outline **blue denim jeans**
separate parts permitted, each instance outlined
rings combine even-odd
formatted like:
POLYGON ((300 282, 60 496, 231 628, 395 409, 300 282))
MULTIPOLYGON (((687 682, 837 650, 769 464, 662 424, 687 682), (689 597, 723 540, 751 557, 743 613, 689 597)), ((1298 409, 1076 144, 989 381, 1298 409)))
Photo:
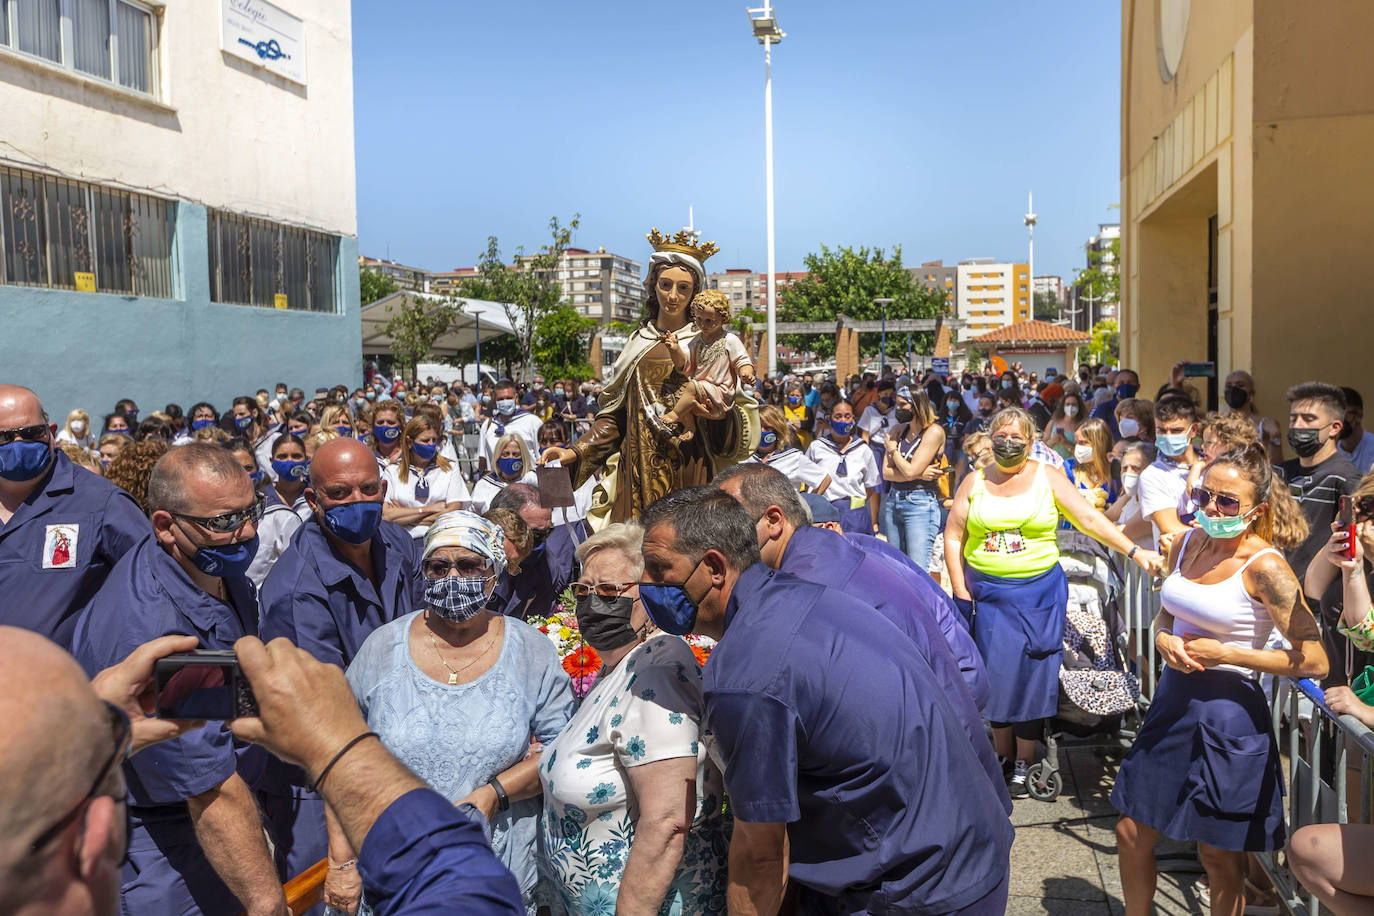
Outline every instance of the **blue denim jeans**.
POLYGON ((938 499, 931 491, 921 488, 910 490, 890 490, 884 495, 880 516, 881 529, 888 542, 901 550, 923 569, 930 569, 934 544, 940 528, 941 514, 938 499))

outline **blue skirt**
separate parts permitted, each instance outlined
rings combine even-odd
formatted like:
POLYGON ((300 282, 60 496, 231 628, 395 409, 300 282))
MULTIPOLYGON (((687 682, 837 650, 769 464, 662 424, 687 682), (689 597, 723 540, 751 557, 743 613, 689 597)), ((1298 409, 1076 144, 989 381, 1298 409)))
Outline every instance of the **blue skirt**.
POLYGON ((1136 741, 1121 764, 1110 801, 1123 814, 1177 840, 1201 842, 1218 849, 1236 851, 1263 851, 1281 848, 1285 841, 1282 775, 1277 744, 1271 728, 1269 707, 1259 683, 1231 672, 1211 670, 1186 674, 1166 667, 1136 741))
POLYGON ((871 511, 867 502, 857 508, 849 509, 849 498, 842 497, 830 500, 840 514, 840 520, 841 530, 846 533, 862 533, 870 536, 874 534, 871 511))
POLYGON ((1054 715, 1058 707, 1059 680, 1068 595, 1068 582, 1058 563, 1041 574, 1023 579, 994 576, 966 567, 966 583, 973 600, 973 638, 989 672, 990 696, 983 714, 992 721, 1012 723, 1032 721, 1054 715))

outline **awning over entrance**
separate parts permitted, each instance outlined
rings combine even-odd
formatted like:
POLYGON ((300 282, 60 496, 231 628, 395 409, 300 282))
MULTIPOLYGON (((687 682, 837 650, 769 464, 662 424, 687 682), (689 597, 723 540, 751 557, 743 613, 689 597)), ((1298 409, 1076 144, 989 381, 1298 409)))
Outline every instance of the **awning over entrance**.
MULTIPOLYGON (((437 357, 453 356, 461 351, 474 347, 479 340, 484 342, 503 335, 514 333, 501 303, 483 300, 463 299, 461 303, 463 314, 435 341, 430 350, 430 356, 437 357)), ((443 297, 402 290, 362 307, 361 312, 362 336, 362 351, 364 355, 390 354, 393 341, 385 334, 385 328, 404 303, 420 300, 441 301, 443 297)))

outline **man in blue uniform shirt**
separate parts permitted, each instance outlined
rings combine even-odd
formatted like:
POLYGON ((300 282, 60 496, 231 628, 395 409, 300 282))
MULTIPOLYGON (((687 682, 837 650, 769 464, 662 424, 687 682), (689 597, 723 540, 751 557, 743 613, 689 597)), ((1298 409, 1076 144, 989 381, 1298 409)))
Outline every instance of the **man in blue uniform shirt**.
MULTIPOLYGON (((246 473, 229 452, 218 446, 193 443, 171 450, 155 464, 147 489, 153 531, 118 562, 97 595, 80 617, 74 640, 76 656, 90 675, 121 661, 140 644, 166 634, 193 635, 204 649, 230 649, 238 639, 257 632, 258 608, 247 570, 257 549, 256 525, 264 509, 246 473)), ((145 916, 160 914, 283 914, 285 903, 279 876, 264 839, 262 823, 251 787, 239 773, 234 741, 219 721, 142 752, 124 765, 132 830, 121 882, 124 911, 145 916)))
POLYGON ((152 530, 141 509, 131 496, 99 476, 75 465, 55 447, 56 425, 51 423, 34 392, 20 386, 0 385, 0 596, 0 623, 38 631, 69 650, 77 613, 94 596, 118 559, 152 530))
MULTIPOLYGON (((799 493, 785 476, 764 464, 740 464, 723 471, 711 483, 739 501, 751 518, 758 518, 761 559, 767 566, 840 591, 870 606, 909 636, 945 690, 981 763, 1009 815, 1012 809, 1003 774, 983 723, 976 697, 987 695, 987 674, 980 660, 963 671, 935 618, 937 605, 904 569, 891 566, 876 552, 861 550, 849 541, 849 535, 812 527, 799 493)), ((978 658, 971 636, 955 623, 953 628, 978 658)))
POLYGON ((1012 829, 998 794, 986 779, 969 776, 980 764, 946 691, 910 638, 866 604, 840 591, 768 569, 760 560, 756 523, 737 501, 713 487, 681 489, 651 505, 643 515, 645 579, 639 595, 655 624, 668 633, 696 632, 720 640, 703 675, 708 751, 722 767, 735 821, 729 856, 730 911, 776 913, 788 875, 796 885, 800 913, 898 912, 1000 914, 1005 910, 1012 829))
POLYGON ((548 617, 560 594, 576 579, 576 546, 586 539, 581 522, 553 526, 551 509, 542 505, 539 490, 527 484, 514 483, 507 486, 492 502, 491 507, 515 512, 530 528, 534 541, 532 552, 520 563, 520 573, 514 576, 503 570, 488 604, 488 610, 524 620, 534 617, 548 617))
MULTIPOLYGON (((372 630, 422 606, 419 545, 403 527, 380 519, 386 489, 372 451, 355 439, 337 439, 320 446, 312 460, 305 497, 314 515, 301 525, 263 583, 260 596, 262 639, 286 638, 321 661, 346 669, 372 630)), ((306 789, 308 782, 298 768, 268 759, 257 785, 259 801, 272 827, 278 861, 289 880, 327 855, 324 802, 306 789)))

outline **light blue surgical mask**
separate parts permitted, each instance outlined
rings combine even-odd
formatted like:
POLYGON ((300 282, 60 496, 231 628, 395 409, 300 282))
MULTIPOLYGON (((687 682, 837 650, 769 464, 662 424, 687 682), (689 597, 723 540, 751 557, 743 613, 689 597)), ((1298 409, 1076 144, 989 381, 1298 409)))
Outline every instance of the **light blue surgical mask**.
POLYGON ((499 414, 506 415, 514 412, 517 408, 517 402, 513 399, 501 399, 496 401, 495 409, 499 414))
POLYGON ((1155 444, 1159 452, 1169 457, 1177 457, 1185 453, 1191 441, 1189 435, 1185 433, 1170 434, 1162 433, 1156 436, 1155 444))
POLYGON ((1250 512, 1243 515, 1214 517, 1199 511, 1194 517, 1200 527, 1210 538, 1222 540, 1236 538, 1243 534, 1250 525, 1250 512))

